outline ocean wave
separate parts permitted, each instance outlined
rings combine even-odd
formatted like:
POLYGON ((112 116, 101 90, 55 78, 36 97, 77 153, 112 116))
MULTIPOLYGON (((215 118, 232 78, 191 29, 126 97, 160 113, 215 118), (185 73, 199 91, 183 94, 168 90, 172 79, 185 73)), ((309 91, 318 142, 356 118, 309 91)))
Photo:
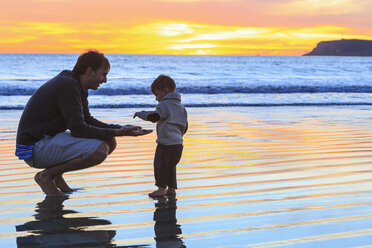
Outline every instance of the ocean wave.
POLYGON ((36 88, 27 88, 15 86, 5 86, 1 87, 0 88, 0 95, 5 96, 14 96, 12 95, 19 96, 32 95, 36 90, 36 88))
MULTIPOLYGON (((310 93, 372 93, 372 86, 365 85, 359 86, 360 85, 341 86, 312 86, 304 85, 282 86, 266 85, 264 86, 249 86, 245 87, 235 86, 201 86, 179 87, 178 86, 177 91, 183 94, 230 94, 234 93, 261 94, 310 93)), ((146 95, 151 94, 150 90, 146 87, 133 87, 113 88, 103 87, 95 91, 90 91, 91 95, 113 96, 118 95, 146 95)), ((35 92, 37 88, 27 88, 16 86, 0 86, 0 95, 6 96, 17 95, 31 95, 35 92)))
MULTIPOLYGON (((321 103, 259 103, 255 104, 249 103, 222 103, 200 104, 183 104, 188 108, 196 108, 219 107, 276 107, 297 106, 304 106, 302 107, 311 106, 368 106, 372 105, 372 102, 329 102, 325 103, 319 102, 321 103)), ((157 105, 145 104, 94 104, 89 107, 93 109, 98 108, 104 109, 125 108, 153 108, 157 105)), ((23 110, 25 106, 17 105, 15 106, 0 106, 0 110, 23 110)))
MULTIPOLYGON (((207 107, 265 107, 286 106, 334 106, 351 105, 349 106, 358 105, 372 105, 372 102, 330 102, 324 103, 321 102, 317 103, 256 103, 206 103, 184 104, 185 107, 200 107, 198 108, 207 107)), ((154 107, 157 105, 145 104, 97 104, 89 106, 92 108, 149 108, 154 107)))

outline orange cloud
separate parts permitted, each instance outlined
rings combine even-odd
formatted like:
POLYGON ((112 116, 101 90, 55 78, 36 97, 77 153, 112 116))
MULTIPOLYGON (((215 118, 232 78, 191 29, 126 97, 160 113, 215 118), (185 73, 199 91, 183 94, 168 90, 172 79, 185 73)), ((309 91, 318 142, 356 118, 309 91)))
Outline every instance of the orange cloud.
POLYGON ((368 3, 362 0, 326 0, 328 1, 320 0, 293 0, 288 3, 284 4, 279 8, 286 14, 298 15, 299 13, 303 15, 340 15, 352 13, 360 13, 367 4, 368 3))
POLYGON ((108 53, 175 54, 235 54, 300 55, 312 49, 318 41, 346 38, 372 39, 371 23, 368 10, 372 7, 369 0, 331 0, 327 1, 315 0, 268 0, 262 1, 242 0, 107 0, 103 3, 93 0, 14 0, 3 3, 0 12, 0 52, 58 52, 79 53, 87 48, 96 48, 108 53))
POLYGON ((317 41, 345 38, 351 38, 372 39, 368 36, 347 34, 351 31, 347 28, 335 26, 323 26, 307 28, 253 27, 243 27, 212 25, 182 22, 164 21, 166 20, 138 25, 123 23, 44 23, 37 22, 22 23, 10 23, 11 28, 1 24, 0 31, 0 43, 2 44, 0 52, 19 52, 23 51, 40 52, 80 52, 88 48, 96 48, 107 53, 191 54, 263 54, 272 55, 276 54, 291 55, 297 55, 302 54, 311 49, 317 41))

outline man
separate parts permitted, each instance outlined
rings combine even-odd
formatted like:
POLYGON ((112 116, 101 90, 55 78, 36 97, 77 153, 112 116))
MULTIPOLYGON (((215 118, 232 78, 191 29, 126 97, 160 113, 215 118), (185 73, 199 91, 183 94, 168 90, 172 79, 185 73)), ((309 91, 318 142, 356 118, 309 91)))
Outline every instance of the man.
POLYGON ((36 182, 47 196, 59 196, 65 193, 73 191, 64 180, 62 175, 66 172, 88 168, 101 163, 116 147, 115 136, 137 136, 149 133, 137 126, 128 125, 124 126, 107 124, 99 121, 91 116, 88 105, 88 89, 97 90, 100 85, 106 82, 106 77, 110 69, 110 63, 103 53, 93 50, 80 55, 72 71, 65 70, 41 86, 31 97, 26 105, 20 120, 17 135, 16 155, 33 168, 45 169, 37 173, 34 178, 36 182))

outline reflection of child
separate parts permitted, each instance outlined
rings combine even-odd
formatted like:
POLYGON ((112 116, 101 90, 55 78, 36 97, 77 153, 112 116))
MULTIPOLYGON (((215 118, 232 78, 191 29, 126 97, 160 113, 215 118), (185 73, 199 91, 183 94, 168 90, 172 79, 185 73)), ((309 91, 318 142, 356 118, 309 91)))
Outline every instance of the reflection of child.
POLYGON ((182 234, 181 225, 177 223, 176 213, 177 205, 175 196, 169 196, 168 199, 164 198, 157 198, 157 203, 155 203, 155 209, 153 219, 155 222, 154 226, 156 245, 157 248, 166 248, 170 247, 175 248, 186 248, 181 238, 180 234, 182 234))
POLYGON ((176 166, 181 158, 183 147, 183 136, 186 132, 188 127, 186 110, 181 103, 181 94, 175 93, 176 85, 174 81, 171 77, 164 75, 160 75, 154 81, 151 86, 151 90, 159 103, 155 111, 146 111, 136 112, 133 118, 138 117, 146 121, 157 122, 157 143, 158 143, 155 154, 154 165, 155 185, 159 188, 148 195, 151 197, 161 197, 167 195, 175 195, 177 187, 176 174, 176 166))

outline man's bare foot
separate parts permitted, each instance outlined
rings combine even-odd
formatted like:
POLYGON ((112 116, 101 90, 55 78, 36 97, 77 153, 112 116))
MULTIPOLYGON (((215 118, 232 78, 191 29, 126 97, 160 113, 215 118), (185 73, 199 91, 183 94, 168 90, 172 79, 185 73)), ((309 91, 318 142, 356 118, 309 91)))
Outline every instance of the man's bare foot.
POLYGON ((44 193, 48 196, 60 196, 64 194, 59 190, 58 189, 54 183, 53 179, 48 177, 44 175, 46 173, 42 173, 45 171, 40 171, 42 172, 38 172, 35 176, 34 179, 36 182, 40 187, 44 193))
POLYGON ((168 196, 172 196, 176 195, 176 189, 172 188, 168 188, 166 195, 168 196))
POLYGON ((57 188, 59 188, 62 192, 67 193, 72 193, 74 190, 69 187, 63 178, 62 175, 59 175, 55 177, 54 182, 57 188))
POLYGON ((166 195, 167 191, 163 188, 156 190, 148 194, 149 196, 154 198, 159 197, 164 197, 166 195))

